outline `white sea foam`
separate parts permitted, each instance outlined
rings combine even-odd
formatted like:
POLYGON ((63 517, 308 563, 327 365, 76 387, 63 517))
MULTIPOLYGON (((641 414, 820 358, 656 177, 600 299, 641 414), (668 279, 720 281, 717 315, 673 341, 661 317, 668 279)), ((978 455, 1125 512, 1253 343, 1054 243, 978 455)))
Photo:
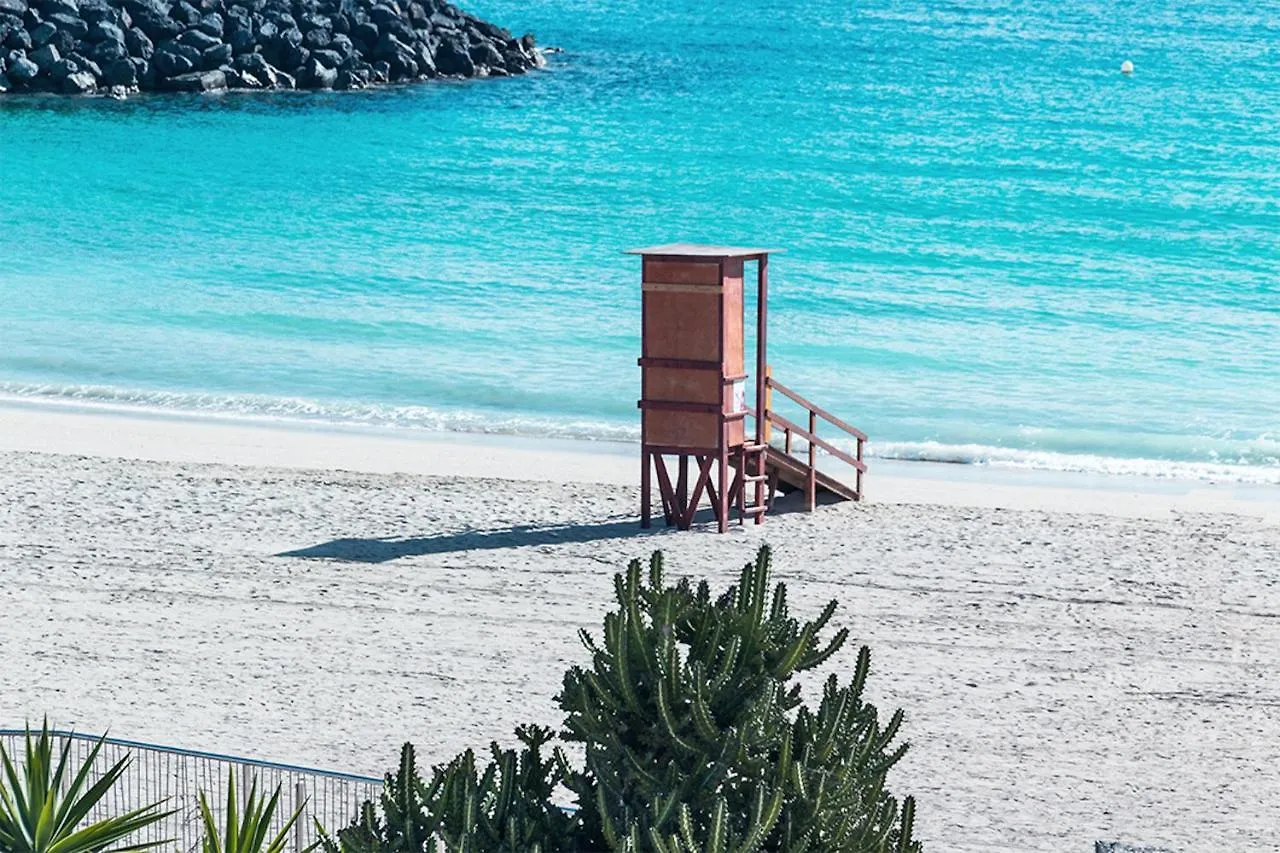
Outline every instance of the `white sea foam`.
MULTIPOLYGON (((344 428, 385 428, 410 431, 456 432, 603 441, 639 441, 638 425, 595 419, 545 415, 518 415, 497 412, 266 396, 123 389, 106 386, 0 383, 0 401, 69 406, 110 412, 178 417, 205 417, 284 425, 344 428)), ((1258 439, 1247 459, 1170 459, 1060 452, 970 443, 951 444, 934 441, 870 441, 864 454, 872 458, 946 463, 1016 469, 1274 485, 1280 485, 1280 441, 1258 439)))
POLYGON ((888 459, 979 465, 990 467, 1047 471, 1229 482, 1270 485, 1280 485, 1280 460, 1271 459, 1269 464, 1241 464, 1219 461, 1174 460, 1133 457, 1117 457, 1092 454, 1075 454, 971 444, 945 444, 937 442, 884 442, 869 445, 869 455, 879 458, 888 459))
POLYGON ((398 406, 374 403, 329 401, 286 397, 125 389, 88 385, 62 386, 42 384, 0 383, 0 400, 70 406, 129 414, 146 414, 177 417, 208 417, 280 424, 301 424, 324 427, 364 427, 549 437, 570 439, 627 441, 638 440, 639 428, 597 420, 481 411, 440 409, 423 406, 398 406))

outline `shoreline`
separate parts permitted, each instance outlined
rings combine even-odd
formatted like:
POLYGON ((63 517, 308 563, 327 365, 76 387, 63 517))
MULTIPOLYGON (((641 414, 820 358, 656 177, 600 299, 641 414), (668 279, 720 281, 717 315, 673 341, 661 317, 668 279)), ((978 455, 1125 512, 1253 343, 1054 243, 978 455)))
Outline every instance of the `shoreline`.
MULTIPOLYGON (((633 443, 402 429, 387 427, 262 420, 142 410, 0 397, 0 452, 35 453, 250 467, 634 486, 638 485, 637 447, 633 443)), ((1052 472, 949 463, 873 459, 866 482, 868 502, 899 505, 930 505, 1100 514, 1120 517, 1160 518, 1179 513, 1233 514, 1280 525, 1280 487, 1074 472, 1052 472)), ((839 463, 832 464, 832 474, 840 475, 839 463)))

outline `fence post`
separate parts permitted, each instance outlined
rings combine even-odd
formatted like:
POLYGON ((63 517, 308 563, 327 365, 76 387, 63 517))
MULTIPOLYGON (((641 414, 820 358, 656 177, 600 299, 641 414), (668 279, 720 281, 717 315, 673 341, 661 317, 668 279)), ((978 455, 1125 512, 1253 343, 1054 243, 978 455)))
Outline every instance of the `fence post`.
POLYGON ((298 814, 298 819, 295 823, 294 830, 294 845, 295 853, 302 853, 305 847, 304 829, 307 819, 305 812, 306 802, 306 791, 305 782, 300 779, 295 783, 294 796, 294 809, 298 814))
POLYGON ((814 511, 816 504, 816 414, 810 409, 809 416, 809 430, 810 438, 808 442, 808 473, 806 483, 806 505, 807 511, 814 511))
POLYGON ((773 389, 770 383, 772 374, 771 365, 767 365, 765 371, 764 397, 763 401, 758 401, 760 409, 756 416, 763 420, 763 428, 762 432, 763 444, 769 444, 771 439, 772 424, 768 419, 766 414, 772 410, 773 389))

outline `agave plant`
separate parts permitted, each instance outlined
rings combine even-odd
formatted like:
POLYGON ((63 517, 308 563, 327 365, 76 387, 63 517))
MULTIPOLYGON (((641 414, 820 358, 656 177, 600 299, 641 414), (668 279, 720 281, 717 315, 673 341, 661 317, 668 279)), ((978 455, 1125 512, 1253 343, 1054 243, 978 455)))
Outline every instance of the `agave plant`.
POLYGON ((0 754, 4 777, 0 780, 0 853, 100 853, 109 849, 114 853, 143 850, 172 843, 168 840, 122 844, 134 833, 174 813, 162 811, 163 801, 95 822, 85 820, 119 779, 129 764, 130 758, 126 756, 89 784, 93 766, 105 739, 98 740, 85 760, 73 771, 70 766, 71 738, 65 739, 55 768, 53 737, 46 718, 39 734, 35 736, 27 729, 25 747, 25 763, 20 774, 1 743, 0 754), (68 773, 75 774, 68 782, 68 773))
MULTIPOLYGON (((202 853, 282 853, 288 845, 288 835, 300 818, 305 802, 289 817, 277 834, 268 840, 268 836, 281 794, 281 787, 277 786, 270 798, 258 795, 257 776, 253 778, 248 795, 242 806, 237 801, 234 774, 229 768, 225 814, 225 827, 220 831, 204 792, 200 792, 200 808, 204 830, 202 853)), ((318 842, 306 848, 304 853, 309 853, 318 846, 318 842)))

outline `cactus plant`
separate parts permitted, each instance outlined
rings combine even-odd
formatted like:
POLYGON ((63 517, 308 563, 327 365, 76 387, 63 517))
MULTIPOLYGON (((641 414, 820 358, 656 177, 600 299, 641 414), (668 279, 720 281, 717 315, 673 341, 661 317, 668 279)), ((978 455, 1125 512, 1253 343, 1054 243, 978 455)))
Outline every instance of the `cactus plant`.
POLYGON ((445 766, 435 768, 430 784, 419 777, 413 744, 404 744, 396 773, 387 775, 378 806, 366 801, 355 824, 339 832, 337 841, 322 835, 327 853, 455 853, 567 853, 573 850, 576 818, 554 804, 553 795, 560 781, 563 755, 543 756, 543 747, 553 738, 551 729, 528 725, 515 730, 523 748, 518 752, 491 744, 492 759, 482 769, 469 749, 445 766))
POLYGON ((583 804, 583 822, 609 850, 656 851, 660 853, 749 853, 753 851, 910 851, 914 803, 909 798, 901 807, 884 789, 885 775, 905 752, 906 746, 891 747, 903 719, 899 711, 882 727, 875 708, 861 699, 870 664, 869 649, 861 649, 852 681, 842 686, 832 674, 816 711, 805 706, 795 676, 825 664, 848 640, 847 628, 821 639, 838 605, 830 601, 816 620, 802 623, 790 615, 785 584, 770 585, 770 552, 766 547, 742 570, 738 583, 713 600, 708 584, 666 583, 662 554, 654 554, 645 573, 638 561, 615 579, 616 610, 606 616, 602 643, 583 632, 592 667, 572 667, 566 675, 559 703, 566 712, 566 739, 585 747, 585 771, 565 779, 583 804))
POLYGON ((785 584, 771 585, 770 552, 766 546, 726 592, 713 598, 708 583, 666 582, 662 555, 655 552, 646 569, 637 560, 615 578, 616 609, 605 617, 601 639, 581 633, 591 664, 569 668, 557 699, 566 716, 563 741, 582 747, 584 764, 574 769, 559 746, 545 757, 552 733, 534 726, 517 729, 521 753, 492 746, 492 759, 482 768, 470 750, 435 770, 430 785, 419 780, 408 744, 397 775, 389 775, 379 809, 367 802, 358 823, 340 833, 329 853, 445 853, 919 853, 921 845, 912 838, 915 804, 909 796, 901 804, 885 790, 886 775, 905 753, 906 744, 894 745, 904 717, 899 710, 884 723, 862 694, 870 671, 870 650, 861 648, 851 680, 828 676, 816 709, 805 704, 797 676, 825 665, 848 642, 847 628, 823 637, 838 605, 832 600, 813 621, 800 622, 790 614, 785 584), (566 814, 553 803, 566 793, 577 799, 577 809, 566 814))

